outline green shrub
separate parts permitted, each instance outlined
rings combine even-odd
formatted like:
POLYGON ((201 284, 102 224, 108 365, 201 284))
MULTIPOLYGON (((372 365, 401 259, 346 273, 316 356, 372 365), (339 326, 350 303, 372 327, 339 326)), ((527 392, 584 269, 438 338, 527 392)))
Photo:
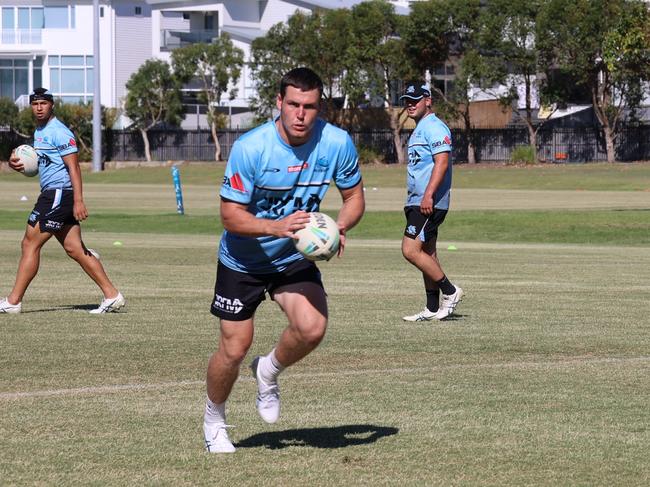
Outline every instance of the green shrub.
POLYGON ((383 163, 385 162, 384 155, 373 148, 361 145, 357 147, 357 151, 359 159, 359 164, 370 164, 383 163))
POLYGON ((512 151, 511 158, 511 162, 516 164, 520 163, 531 164, 535 164, 535 153, 534 149, 530 146, 518 146, 512 151))

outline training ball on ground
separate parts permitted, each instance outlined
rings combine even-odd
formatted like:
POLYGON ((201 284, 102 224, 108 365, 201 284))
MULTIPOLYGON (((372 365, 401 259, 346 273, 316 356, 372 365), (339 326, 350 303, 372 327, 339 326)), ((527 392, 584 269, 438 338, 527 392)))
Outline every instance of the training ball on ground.
POLYGON ((299 238, 294 243, 298 251, 306 258, 311 261, 328 260, 337 254, 340 242, 339 229, 335 221, 326 214, 318 212, 309 213, 310 219, 305 228, 299 230, 294 234, 299 238))
POLYGON ((19 158, 21 164, 23 164, 24 168, 23 174, 28 177, 32 177, 38 174, 38 155, 34 148, 29 145, 24 144, 17 147, 14 151, 15 156, 19 158))

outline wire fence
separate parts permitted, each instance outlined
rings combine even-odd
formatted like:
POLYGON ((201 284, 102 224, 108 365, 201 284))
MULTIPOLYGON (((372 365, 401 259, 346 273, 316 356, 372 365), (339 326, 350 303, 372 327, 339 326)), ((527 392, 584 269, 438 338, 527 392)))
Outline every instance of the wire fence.
MULTIPOLYGON (((604 135, 598 127, 586 128, 559 128, 541 129, 538 133, 538 155, 541 160, 549 162, 586 162, 607 160, 604 135)), ((148 135, 153 161, 212 161, 215 157, 215 148, 210 130, 149 130, 148 135)), ((475 129, 472 134, 476 151, 476 162, 509 162, 515 148, 528 146, 528 131, 523 128, 506 128, 502 129, 475 129)), ((144 161, 146 157, 141 132, 110 130, 103 133, 103 154, 105 161, 144 161)), ((650 125, 624 126, 620 131, 615 146, 616 160, 624 162, 629 161, 650 160, 650 125)), ((387 163, 394 163, 398 160, 392 134, 388 129, 367 131, 351 131, 350 134, 356 146, 371 150, 387 163)), ((454 162, 460 163, 468 161, 467 149, 468 133, 455 129, 452 133, 454 162)), ((6 160, 14 147, 29 141, 9 131, 0 131, 0 159, 6 160)), ((241 129, 229 129, 218 132, 223 159, 227 159, 234 141, 247 130, 241 129)), ((400 150, 406 151, 406 144, 411 131, 402 131, 400 150)))

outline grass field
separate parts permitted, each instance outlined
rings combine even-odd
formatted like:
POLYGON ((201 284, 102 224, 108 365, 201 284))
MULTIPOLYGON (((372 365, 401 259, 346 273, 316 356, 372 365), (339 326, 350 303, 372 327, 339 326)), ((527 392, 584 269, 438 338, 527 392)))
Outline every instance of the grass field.
MULTIPOLYGON (((79 268, 53 242, 45 248, 40 272, 25 298, 23 314, 0 316, 0 485, 286 485, 519 486, 523 485, 640 486, 650 485, 650 414, 647 407, 650 390, 650 165, 614 165, 597 164, 574 166, 458 168, 452 210, 441 230, 440 258, 448 274, 468 292, 455 318, 439 323, 406 324, 400 318, 423 307, 421 279, 400 255, 403 168, 364 168, 369 210, 358 230, 351 232, 345 258, 320 265, 331 303, 328 335, 316 352, 281 375, 283 407, 281 420, 273 426, 263 423, 254 411, 255 383, 244 368, 227 407, 237 453, 226 457, 203 453, 201 428, 206 362, 216 345, 217 323, 209 313, 219 232, 217 186, 224 169, 202 166, 182 168, 187 215, 178 217, 168 169, 123 170, 85 177, 86 196, 92 216, 83 226, 87 245, 99 251, 110 275, 128 299, 127 313, 93 317, 85 312, 101 298, 79 268)), ((0 296, 5 296, 13 282, 24 223, 38 190, 36 183, 14 174, 0 174, 0 296)), ((271 301, 262 304, 251 355, 268 352, 285 324, 283 317, 271 301)), ((334 213, 338 200, 332 197, 323 206, 334 213)))

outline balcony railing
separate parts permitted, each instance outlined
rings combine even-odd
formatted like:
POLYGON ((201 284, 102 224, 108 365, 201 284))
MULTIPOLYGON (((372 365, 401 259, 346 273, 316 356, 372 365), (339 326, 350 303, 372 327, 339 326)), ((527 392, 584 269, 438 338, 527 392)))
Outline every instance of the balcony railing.
POLYGON ((42 29, 2 29, 1 34, 2 44, 42 44, 42 29))
POLYGON ((219 34, 217 30, 203 30, 181 31, 177 30, 163 29, 161 32, 161 50, 170 50, 189 45, 199 43, 211 43, 213 39, 218 38, 219 34))

